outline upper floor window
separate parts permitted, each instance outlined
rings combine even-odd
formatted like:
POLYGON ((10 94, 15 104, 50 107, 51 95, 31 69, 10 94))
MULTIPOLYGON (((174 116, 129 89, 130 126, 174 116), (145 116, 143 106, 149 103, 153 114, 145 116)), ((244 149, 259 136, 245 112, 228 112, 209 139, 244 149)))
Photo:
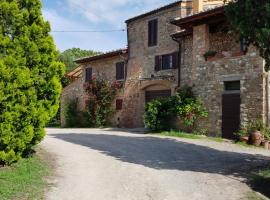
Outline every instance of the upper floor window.
POLYGON ((92 68, 86 68, 85 75, 85 82, 89 82, 92 78, 92 68))
POLYGON ((173 67, 173 55, 171 54, 167 55, 163 55, 162 58, 162 68, 163 70, 168 69, 172 69, 173 67))
POLYGON ((118 62, 120 63, 116 63, 116 80, 124 80, 125 76, 125 63, 123 62, 118 62))
POLYGON ((179 67, 179 53, 177 52, 173 52, 175 53, 169 54, 158 56, 155 57, 155 71, 165 70, 170 69, 175 69, 179 67))
POLYGON ((159 20, 155 19, 148 22, 148 45, 149 47, 154 46, 158 45, 157 44, 158 30, 158 21, 159 20))

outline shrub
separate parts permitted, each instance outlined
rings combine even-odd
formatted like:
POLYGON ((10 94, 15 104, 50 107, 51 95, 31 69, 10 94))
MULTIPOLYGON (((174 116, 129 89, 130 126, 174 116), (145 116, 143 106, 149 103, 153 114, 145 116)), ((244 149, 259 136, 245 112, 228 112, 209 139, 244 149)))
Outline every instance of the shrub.
POLYGON ((199 118, 208 116, 208 114, 203 107, 202 103, 193 95, 191 88, 184 88, 177 91, 176 95, 166 98, 162 98, 152 101, 146 105, 146 110, 144 118, 145 126, 154 131, 169 130, 170 128, 170 123, 175 117, 180 118, 186 126, 192 127, 199 118))
POLYGON ((44 21, 42 16, 40 0, 29 1, 23 0, 18 1, 12 0, 1 0, 0 3, 0 97, 0 163, 5 164, 10 164, 18 160, 31 151, 32 147, 41 141, 45 134, 44 127, 57 112, 59 105, 59 101, 61 90, 61 84, 60 80, 64 72, 64 65, 56 61, 58 54, 52 38, 49 34, 50 30, 50 24, 44 21))

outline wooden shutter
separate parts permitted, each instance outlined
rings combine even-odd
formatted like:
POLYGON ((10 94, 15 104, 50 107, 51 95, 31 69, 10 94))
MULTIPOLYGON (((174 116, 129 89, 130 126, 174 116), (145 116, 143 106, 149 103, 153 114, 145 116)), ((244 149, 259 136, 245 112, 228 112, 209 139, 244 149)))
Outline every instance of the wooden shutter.
POLYGON ((123 102, 123 100, 121 99, 117 99, 116 102, 116 110, 122 110, 123 102))
POLYGON ((154 20, 152 20, 148 22, 148 46, 153 46, 157 45, 158 28, 158 20, 156 19, 154 20))
POLYGON ((149 21, 148 24, 148 46, 152 46, 152 21, 149 21))
POLYGON ((174 52, 172 55, 172 62, 173 66, 171 66, 175 69, 177 69, 179 66, 179 52, 174 52))
POLYGON ((89 82, 92 78, 92 68, 86 68, 85 77, 85 82, 89 82))
POLYGON ((155 71, 160 71, 162 67, 162 56, 155 56, 155 71))
POLYGON ((121 63, 117 63, 116 66, 116 80, 123 80, 125 77, 125 68, 124 70, 125 66, 125 63, 123 62, 119 62, 121 63))
POLYGON ((158 20, 157 19, 153 21, 153 45, 157 45, 157 41, 158 31, 158 20))

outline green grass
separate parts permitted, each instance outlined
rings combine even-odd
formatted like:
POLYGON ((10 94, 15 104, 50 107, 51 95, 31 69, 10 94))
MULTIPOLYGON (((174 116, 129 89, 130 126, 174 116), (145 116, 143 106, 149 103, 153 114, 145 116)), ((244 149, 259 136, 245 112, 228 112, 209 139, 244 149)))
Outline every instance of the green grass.
POLYGON ((249 192, 246 196, 246 200, 265 200, 267 199, 261 196, 255 192, 249 192))
POLYGON ((222 143, 223 141, 224 143, 224 139, 219 137, 207 137, 207 139, 213 141, 222 143))
POLYGON ((208 137, 201 135, 194 134, 182 132, 174 131, 168 131, 166 132, 161 132, 160 135, 167 136, 182 138, 191 139, 205 139, 217 142, 224 142, 224 139, 223 138, 215 137, 208 137))
POLYGON ((205 138, 205 137, 198 135, 190 134, 182 132, 172 131, 169 131, 165 132, 161 132, 160 135, 167 136, 177 137, 181 138, 194 139, 200 139, 205 138))
POLYGON ((262 169, 254 174, 250 183, 251 183, 252 188, 256 191, 257 191, 263 194, 269 198, 270 198, 270 167, 264 169, 262 169))
POLYGON ((38 155, 33 156, 33 157, 22 160, 10 167, 6 167, 0 168, 0 199, 3 200, 17 199, 22 200, 42 199, 43 194, 45 187, 46 189, 47 184, 44 178, 49 175, 49 165, 44 162, 38 155))

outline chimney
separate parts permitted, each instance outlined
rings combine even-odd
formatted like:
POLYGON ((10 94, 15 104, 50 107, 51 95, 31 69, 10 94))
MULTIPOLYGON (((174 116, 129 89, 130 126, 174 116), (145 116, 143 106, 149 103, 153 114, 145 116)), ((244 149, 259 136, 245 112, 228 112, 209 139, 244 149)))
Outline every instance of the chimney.
POLYGON ((224 0, 193 0, 193 12, 194 14, 207 10, 224 5, 224 0))

